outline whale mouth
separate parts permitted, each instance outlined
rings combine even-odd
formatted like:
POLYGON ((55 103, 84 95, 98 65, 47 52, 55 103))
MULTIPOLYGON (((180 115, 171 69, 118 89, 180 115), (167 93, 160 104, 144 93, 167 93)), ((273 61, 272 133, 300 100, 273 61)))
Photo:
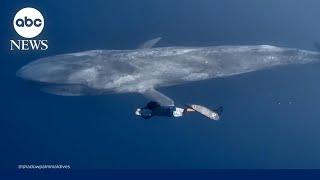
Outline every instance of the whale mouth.
POLYGON ((41 90, 42 91, 51 94, 63 96, 72 96, 95 95, 100 95, 106 92, 103 92, 105 91, 90 88, 87 86, 79 84, 71 84, 67 85, 44 85, 40 88, 41 90))
POLYGON ((31 88, 34 88, 46 93, 54 95, 65 96, 82 96, 86 95, 93 96, 106 94, 111 93, 115 90, 109 89, 102 89, 90 88, 89 86, 82 84, 61 84, 45 82, 30 80, 32 79, 23 79, 24 82, 28 84, 31 88))

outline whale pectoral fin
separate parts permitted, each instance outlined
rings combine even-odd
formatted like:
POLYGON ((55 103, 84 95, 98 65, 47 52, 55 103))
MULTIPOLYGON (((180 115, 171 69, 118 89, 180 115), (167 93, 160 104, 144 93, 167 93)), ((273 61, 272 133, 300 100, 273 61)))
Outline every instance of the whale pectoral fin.
POLYGON ((161 40, 161 37, 158 37, 147 41, 141 45, 140 45, 138 49, 149 49, 153 47, 153 46, 161 40))
POLYGON ((144 91, 140 92, 143 95, 149 99, 150 99, 159 103, 161 104, 159 105, 166 106, 174 106, 174 101, 170 98, 158 91, 152 88, 153 89, 148 89, 144 91))

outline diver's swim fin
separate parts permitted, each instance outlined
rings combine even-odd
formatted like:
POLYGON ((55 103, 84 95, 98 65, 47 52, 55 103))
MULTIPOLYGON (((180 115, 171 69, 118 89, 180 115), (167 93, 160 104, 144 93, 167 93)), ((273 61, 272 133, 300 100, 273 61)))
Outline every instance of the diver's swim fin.
POLYGON ((217 108, 219 109, 213 110, 212 110, 208 108, 201 105, 191 104, 189 104, 185 105, 189 108, 190 108, 199 113, 213 120, 219 120, 222 113, 223 109, 222 107, 217 108))
POLYGON ((223 112, 223 107, 221 105, 220 107, 214 110, 217 114, 221 117, 221 116, 223 112))

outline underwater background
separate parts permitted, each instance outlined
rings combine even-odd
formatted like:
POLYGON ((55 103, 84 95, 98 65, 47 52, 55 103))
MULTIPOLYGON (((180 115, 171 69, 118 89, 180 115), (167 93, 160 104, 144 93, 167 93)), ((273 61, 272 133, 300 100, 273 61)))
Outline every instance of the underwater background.
POLYGON ((0 71, 1 84, 0 91, 0 169, 16 169, 18 164, 68 164, 74 169, 163 168, 169 169, 186 168, 320 168, 320 87, 319 83, 320 63, 281 67, 224 78, 203 81, 171 87, 160 88, 161 92, 173 98, 178 106, 190 102, 212 107, 224 106, 224 113, 221 121, 211 121, 198 114, 191 114, 182 118, 156 118, 146 121, 134 115, 134 110, 149 101, 139 94, 112 94, 101 96, 65 97, 46 94, 30 84, 16 77, 15 73, 22 66, 38 58, 64 53, 96 49, 134 49, 144 42, 159 36, 163 38, 156 46, 203 46, 226 45, 251 45, 264 44, 305 49, 315 51, 314 43, 320 40, 320 1, 316 0, 190 0, 95 0, 41 1, 5 0, 0 2, 0 36, 1 40, 0 71), (23 7, 34 7, 44 15, 45 27, 41 34, 33 39, 48 39, 49 49, 45 51, 10 51, 10 39, 23 39, 14 30, 12 23, 15 13, 23 7))

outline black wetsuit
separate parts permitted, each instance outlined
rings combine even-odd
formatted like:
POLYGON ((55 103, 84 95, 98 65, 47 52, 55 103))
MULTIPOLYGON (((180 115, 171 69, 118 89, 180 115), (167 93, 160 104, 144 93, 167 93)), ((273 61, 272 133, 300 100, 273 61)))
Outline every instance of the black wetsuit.
POLYGON ((174 106, 162 106, 158 103, 153 101, 150 101, 145 107, 141 108, 141 116, 145 119, 152 118, 150 117, 156 116, 160 116, 173 117, 173 113, 176 109, 176 107, 174 106))

